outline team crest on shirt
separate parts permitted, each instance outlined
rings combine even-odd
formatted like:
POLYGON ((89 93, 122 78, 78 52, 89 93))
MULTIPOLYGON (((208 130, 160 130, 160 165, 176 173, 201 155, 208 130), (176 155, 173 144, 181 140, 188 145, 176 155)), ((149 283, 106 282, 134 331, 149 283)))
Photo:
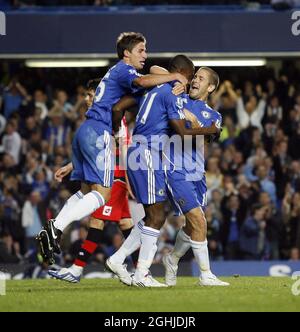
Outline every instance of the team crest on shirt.
POLYGON ((201 112, 202 116, 206 119, 208 119, 212 116, 211 115, 210 113, 206 111, 203 111, 201 112))
POLYGON ((107 206, 105 205, 103 209, 103 215, 108 216, 110 216, 112 211, 112 206, 107 206))

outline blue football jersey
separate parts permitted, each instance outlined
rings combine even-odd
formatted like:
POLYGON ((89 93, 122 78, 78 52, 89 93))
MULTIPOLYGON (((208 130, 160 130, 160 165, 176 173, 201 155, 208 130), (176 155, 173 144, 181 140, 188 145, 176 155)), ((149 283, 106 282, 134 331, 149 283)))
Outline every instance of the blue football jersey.
POLYGON ((181 97, 173 95, 172 90, 173 86, 172 83, 164 83, 166 84, 159 85, 147 91, 147 93, 141 98, 139 111, 136 118, 136 122, 133 134, 133 141, 140 141, 141 136, 148 145, 159 144, 159 149, 162 150, 165 141, 170 134, 169 120, 174 119, 184 119, 183 108, 183 101, 181 97))
POLYGON ((112 131, 112 109, 113 105, 117 103, 123 96, 137 92, 140 88, 134 86, 132 81, 136 78, 141 76, 136 70, 133 66, 126 64, 122 59, 114 66, 110 68, 99 84, 95 92, 95 95, 92 106, 90 107, 86 113, 86 117, 94 119, 101 122, 107 126, 112 131))
MULTIPOLYGON (((169 146, 165 153, 177 170, 178 169, 182 169, 191 175, 189 180, 194 181, 200 180, 204 172, 204 135, 197 135, 196 142, 189 139, 185 139, 182 145, 178 139, 175 144, 169 146)), ((218 128, 221 128, 222 118, 221 114, 211 108, 203 101, 190 99, 189 95, 182 99, 184 100, 184 108, 191 112, 196 116, 201 127, 210 127, 213 121, 218 128)), ((190 127, 190 123, 187 121, 185 126, 190 127)))

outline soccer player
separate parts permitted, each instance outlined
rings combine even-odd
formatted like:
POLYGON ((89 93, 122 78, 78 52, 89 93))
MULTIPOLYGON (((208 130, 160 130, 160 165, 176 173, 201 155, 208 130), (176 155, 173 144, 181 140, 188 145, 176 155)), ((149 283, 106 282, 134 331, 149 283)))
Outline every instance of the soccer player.
MULTIPOLYGON (((117 40, 117 51, 120 61, 108 71, 97 88, 93 103, 86 113, 87 119, 77 130, 72 143, 72 162, 73 168, 71 180, 81 181, 81 189, 69 198, 56 218, 48 221, 37 237, 39 242, 43 259, 51 264, 54 264, 54 253, 60 253, 59 241, 61 234, 68 225, 75 220, 79 220, 91 214, 106 203, 110 198, 113 174, 112 141, 111 137, 112 129, 112 107, 121 97, 135 92, 140 88, 147 88, 170 81, 177 80, 185 85, 188 80, 178 73, 174 73, 167 75, 141 75, 136 72, 143 68, 147 57, 146 48, 146 41, 143 35, 139 33, 131 32, 121 34, 117 40)), ((93 240, 96 244, 101 239, 101 231, 94 233, 93 240)))
MULTIPOLYGON (((186 146, 182 157, 182 151, 181 147, 175 146, 174 151, 164 151, 171 159, 174 168, 166 171, 166 178, 169 196, 175 211, 179 214, 184 214, 186 218, 186 224, 178 233, 174 249, 170 254, 163 257, 163 263, 166 269, 165 280, 167 285, 171 286, 175 286, 179 260, 187 251, 191 247, 200 270, 201 274, 199 284, 205 286, 228 286, 229 283, 221 281, 211 272, 210 267, 206 235, 207 231, 207 226, 203 209, 206 204, 206 193, 207 189, 206 185, 204 165, 204 136, 197 137, 197 144, 186 146)), ((220 114, 212 109, 206 104, 208 96, 218 87, 219 81, 218 75, 215 71, 208 67, 201 67, 197 72, 192 80, 189 95, 186 99, 185 109, 192 113, 199 120, 193 127, 209 127, 213 121, 219 127, 221 126, 222 118, 220 114)))
MULTIPOLYGON (((125 238, 128 236, 133 226, 133 222, 129 210, 127 190, 126 175, 125 171, 120 164, 120 158, 126 157, 128 142, 129 144, 129 135, 125 118, 123 118, 121 122, 121 127, 118 140, 121 144, 120 149, 116 147, 116 162, 111 197, 104 207, 101 207, 92 214, 89 223, 90 227, 88 233, 87 238, 82 245, 76 259, 71 267, 62 269, 58 271, 52 270, 48 272, 51 276, 61 280, 72 282, 79 282, 84 268, 87 264, 88 260, 95 251, 98 245, 98 243, 93 242, 93 234, 104 228, 104 220, 115 222, 117 222, 125 238)), ((85 100, 87 108, 92 106, 93 101, 96 89, 100 82, 99 78, 88 81, 87 88, 87 92, 85 100)), ((71 162, 55 172, 55 179, 59 182, 74 169, 71 162)), ((135 264, 137 260, 136 252, 133 258, 135 264)))
MULTIPOLYGON (((119 277, 123 283, 143 287, 165 287, 165 284, 160 283, 151 276, 149 272, 157 247, 156 245, 160 230, 165 220, 164 203, 167 199, 166 192, 165 176, 162 164, 162 152, 169 135, 171 126, 183 139, 185 134, 194 136, 215 133, 219 130, 213 125, 208 128, 186 128, 183 112, 183 102, 181 96, 175 96, 172 92, 173 84, 167 84, 159 85, 148 91, 142 99, 132 138, 133 144, 129 147, 127 157, 128 177, 137 201, 145 206, 145 222, 140 221, 134 228, 119 250, 106 261, 106 266, 119 277), (134 251, 140 246, 140 253, 136 270, 133 279, 122 265, 126 257, 134 251)), ((189 80, 194 76, 194 66, 191 60, 183 55, 178 55, 171 60, 169 68, 170 73, 175 72, 181 73, 189 80)), ((120 109, 125 110, 128 105, 123 98, 124 104, 120 109)))

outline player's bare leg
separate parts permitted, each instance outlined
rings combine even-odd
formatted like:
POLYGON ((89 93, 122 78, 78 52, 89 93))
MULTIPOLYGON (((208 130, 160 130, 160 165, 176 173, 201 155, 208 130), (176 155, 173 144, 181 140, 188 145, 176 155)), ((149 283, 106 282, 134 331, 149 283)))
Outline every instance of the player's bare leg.
POLYGON ((208 247, 206 238, 207 234, 207 225, 204 212, 201 207, 189 211, 186 215, 187 221, 185 230, 190 237, 190 241, 194 256, 198 265, 200 270, 201 276, 199 280, 199 284, 203 286, 228 286, 229 284, 218 279, 211 271, 210 267, 208 247))
POLYGON ((207 231, 206 219, 203 211, 201 207, 199 207, 191 210, 185 214, 186 218, 186 224, 178 234, 174 248, 171 254, 164 257, 163 262, 166 269, 166 282, 170 285, 176 285, 176 278, 178 266, 178 262, 190 247, 192 247, 193 252, 201 273, 201 277, 198 284, 205 286, 228 286, 229 284, 220 280, 212 273, 210 269, 209 256, 206 237, 207 231))

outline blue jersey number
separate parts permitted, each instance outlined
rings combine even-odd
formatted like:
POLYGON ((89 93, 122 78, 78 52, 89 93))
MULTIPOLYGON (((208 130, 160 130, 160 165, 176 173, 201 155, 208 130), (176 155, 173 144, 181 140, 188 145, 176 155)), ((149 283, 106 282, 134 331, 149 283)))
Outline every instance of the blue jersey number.
POLYGON ((102 81, 101 81, 97 89, 99 88, 99 91, 98 89, 96 96, 95 94, 94 100, 95 102, 99 102, 102 98, 104 94, 105 90, 105 83, 102 81))
POLYGON ((145 124, 151 109, 152 105, 157 94, 157 93, 158 92, 150 94, 148 93, 143 97, 145 98, 139 110, 137 117, 137 121, 139 121, 143 124, 145 124), (140 116, 142 115, 142 117, 140 116), (141 120, 140 118, 141 117, 141 120))

